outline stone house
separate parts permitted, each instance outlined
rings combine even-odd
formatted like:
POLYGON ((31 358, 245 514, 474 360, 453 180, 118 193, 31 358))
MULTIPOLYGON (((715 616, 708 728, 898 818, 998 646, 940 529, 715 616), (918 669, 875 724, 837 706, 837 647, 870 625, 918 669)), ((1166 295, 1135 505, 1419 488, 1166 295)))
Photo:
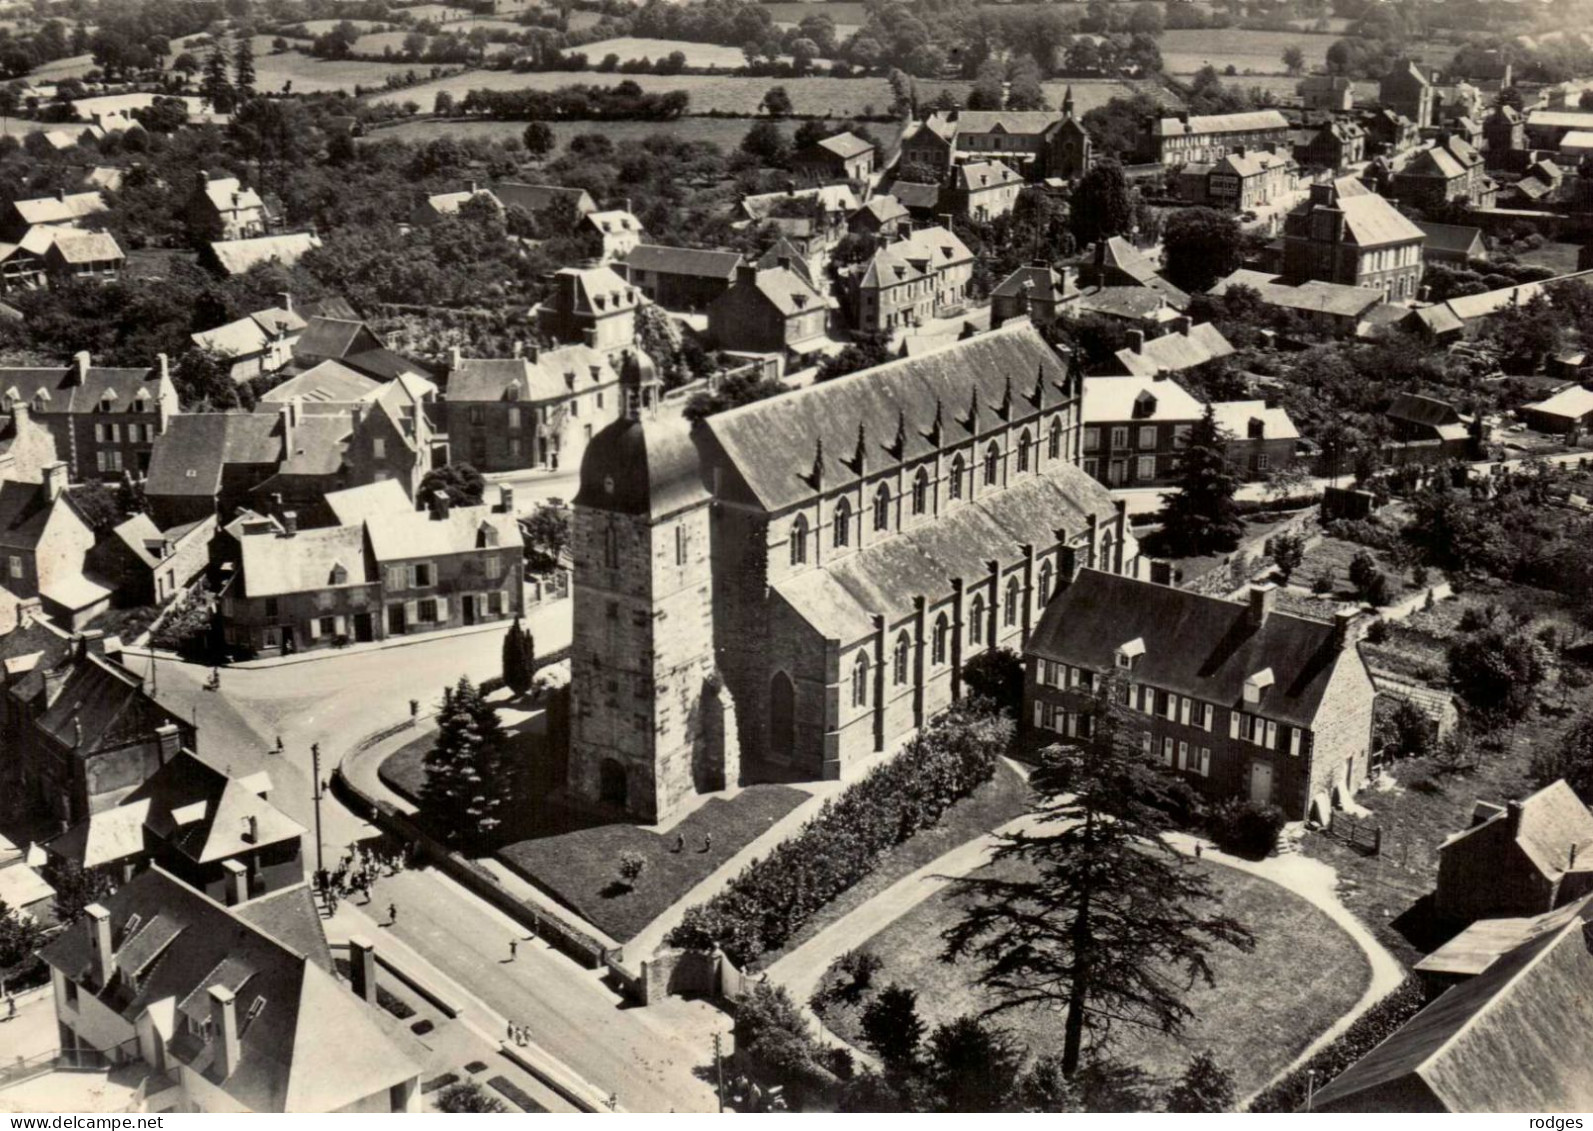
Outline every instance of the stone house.
POLYGON ((1366 132, 1358 123, 1347 120, 1333 120, 1325 123, 1314 132, 1306 145, 1295 147, 1295 159, 1303 166, 1326 168, 1337 172, 1366 159, 1366 132))
POLYGON ((610 262, 623 258, 645 239, 645 233, 639 220, 627 210, 608 210, 585 213, 580 219, 579 226, 594 231, 601 240, 603 262, 610 262))
POLYGON ((951 195, 959 214, 976 222, 986 223, 1012 212, 1024 184, 1023 178, 1007 164, 998 160, 968 162, 958 165, 952 175, 951 195))
POLYGON ((1488 251, 1481 229, 1469 226, 1418 222, 1417 225, 1424 234, 1423 257, 1427 262, 1439 262, 1450 263, 1463 267, 1475 259, 1487 259, 1488 251))
POLYGON ((739 265, 734 284, 708 306, 708 335, 718 348, 739 352, 807 354, 830 342, 827 333, 831 301, 790 265, 763 268, 748 264, 739 265))
POLYGON ((61 231, 51 233, 39 257, 43 271, 53 285, 115 279, 121 275, 126 265, 126 257, 115 238, 109 232, 83 232, 61 231))
POLYGON ((66 460, 72 482, 95 478, 108 482, 118 482, 124 473, 143 474, 148 468, 154 445, 169 417, 178 411, 178 398, 163 354, 150 369, 95 367, 88 352, 79 352, 66 367, 0 368, 0 394, 7 408, 28 405, 33 420, 51 430, 60 459, 66 460))
POLYGON ((1390 109, 1381 109, 1365 120, 1369 150, 1390 157, 1403 153, 1416 146, 1421 139, 1421 131, 1409 117, 1390 109))
POLYGON ((338 981, 311 890, 302 884, 228 908, 155 866, 97 903, 40 951, 50 969, 61 1047, 76 1059, 106 1063, 122 1078, 138 1082, 142 1110, 152 1112, 409 1112, 419 1109, 421 1059, 426 1053, 402 1025, 379 1008, 373 947, 357 938, 351 972, 354 991, 338 981))
POLYGON ((36 421, 28 404, 20 402, 7 406, 0 400, 0 480, 42 481, 45 468, 59 460, 53 435, 50 430, 36 421))
POLYGON ((1253 151, 1239 145, 1212 164, 1188 164, 1180 175, 1180 195, 1192 203, 1232 211, 1243 212, 1264 207, 1295 189, 1298 169, 1291 157, 1265 150, 1253 151))
POLYGON ((450 443, 459 456, 481 471, 505 471, 536 467, 554 469, 578 465, 590 437, 620 415, 622 397, 619 374, 604 355, 581 344, 540 350, 534 347, 511 359, 472 359, 454 356, 448 381, 449 395, 444 405, 450 443))
POLYGON ((1508 105, 1501 104, 1495 107, 1482 124, 1486 159, 1489 166, 1495 168, 1508 166, 1514 153, 1526 151, 1526 134, 1525 119, 1518 110, 1508 105))
POLYGON ((1297 285, 1286 284, 1278 275, 1240 268, 1211 287, 1207 293, 1219 297, 1235 286, 1244 286, 1254 290, 1263 304, 1294 314, 1313 330, 1326 335, 1342 338, 1357 334, 1368 315, 1384 304, 1380 293, 1363 288, 1316 280, 1308 280, 1297 285))
POLYGON ((1457 922, 1489 918, 1538 915, 1593 893, 1593 814, 1564 780, 1559 780, 1524 799, 1512 799, 1501 805, 1478 801, 1468 828, 1449 837, 1439 848, 1438 879, 1433 907, 1442 918, 1457 922))
POLYGON ((148 514, 140 513, 119 524, 89 551, 85 563, 94 576, 112 589, 115 602, 126 606, 165 605, 210 565, 210 543, 217 530, 215 514, 162 531, 148 514))
POLYGON ((212 178, 204 171, 199 171, 188 205, 188 222, 193 230, 204 233, 209 240, 232 241, 264 236, 268 229, 268 219, 264 202, 256 191, 246 187, 235 177, 212 178))
POLYGON ((1110 676, 1120 680, 1126 705, 1136 714, 1142 748, 1212 801, 1235 796, 1280 807, 1290 819, 1325 818, 1330 808, 1353 795, 1365 781, 1372 735, 1374 687, 1348 625, 1355 614, 1342 610, 1332 625, 1275 611, 1275 586, 1252 586, 1247 602, 1236 602, 1090 569, 1065 574, 1026 645, 1023 726, 1087 740, 1094 733, 1095 689, 1110 676))
POLYGON ((1393 190, 1400 201, 1425 209, 1433 209, 1449 203, 1464 202, 1479 208, 1492 208, 1499 189, 1487 174, 1483 157, 1466 141, 1445 131, 1430 148, 1421 150, 1402 168, 1393 174, 1393 190))
POLYGON ((118 805, 95 813, 42 846, 51 862, 109 870, 122 884, 155 864, 220 904, 231 906, 305 882, 302 840, 306 830, 270 802, 271 780, 264 770, 244 778, 231 777, 186 750, 179 750, 118 805))
POLYGON ((294 345, 308 323, 293 307, 291 294, 282 294, 282 305, 261 310, 213 329, 194 333, 191 338, 195 345, 228 359, 232 379, 240 383, 258 376, 280 372, 292 362, 294 345))
POLYGON ((1241 477, 1252 480, 1264 478, 1271 473, 1291 466, 1297 458, 1301 438, 1300 433, 1285 409, 1280 406, 1270 406, 1263 400, 1212 402, 1211 407, 1220 433, 1226 437, 1226 457, 1229 464, 1241 477))
POLYGON ((98 189, 75 193, 60 189, 52 196, 12 201, 6 211, 3 231, 7 239, 20 242, 29 231, 40 226, 57 229, 80 229, 89 217, 105 213, 109 207, 102 194, 98 189))
POLYGON ((703 249, 673 247, 642 243, 613 264, 615 271, 636 287, 649 300, 668 310, 679 311, 702 311, 731 286, 742 259, 738 253, 703 249))
POLYGON ((1217 115, 1190 115, 1186 110, 1169 117, 1154 118, 1144 125, 1140 141, 1140 156, 1148 162, 1171 166, 1215 162, 1236 149, 1258 150, 1270 145, 1284 147, 1288 145, 1290 125, 1278 110, 1259 110, 1217 115))
POLYGON ((57 461, 44 469, 42 483, 0 480, 0 584, 19 598, 41 597, 57 611, 71 612, 77 605, 75 590, 83 580, 86 556, 95 543, 95 534, 66 492, 66 464, 57 461))
POLYGON ((551 296, 533 310, 539 328, 558 342, 583 344, 601 353, 613 364, 636 342, 636 311, 645 300, 638 289, 606 265, 561 268, 554 276, 554 287, 551 296))
POLYGON ((850 277, 850 311, 854 328, 867 333, 890 333, 957 310, 966 302, 973 271, 973 254, 951 230, 938 226, 915 231, 908 237, 892 241, 881 247, 861 270, 850 277))
POLYGON ((876 148, 872 143, 849 132, 842 132, 809 145, 792 156, 793 165, 797 172, 809 178, 828 182, 843 181, 867 181, 875 170, 876 148))
POLYGON ((1192 325, 1188 316, 1180 316, 1168 324, 1167 332, 1156 338, 1147 338, 1141 329, 1128 330, 1129 345, 1117 352, 1112 359, 1101 366, 1099 372, 1107 376, 1128 376, 1151 378, 1182 372, 1233 355, 1234 347, 1211 322, 1192 325))
POLYGON ((1036 324, 1053 323, 1079 295, 1076 268, 1068 267, 1058 270, 1044 260, 1018 268, 991 292, 991 327, 995 328, 1014 318, 1027 317, 1036 324))
POLYGON ((1290 283, 1318 280, 1378 290, 1387 301, 1402 301, 1417 298, 1423 271, 1422 248, 1425 237, 1420 229, 1382 197, 1369 191, 1352 178, 1343 178, 1329 184, 1312 184, 1309 199, 1289 213, 1284 223, 1283 276, 1290 283))
POLYGON ((1296 90, 1306 111, 1326 111, 1332 113, 1346 113, 1352 109, 1354 97, 1353 82, 1349 77, 1342 75, 1316 74, 1304 77, 1297 85, 1296 90))

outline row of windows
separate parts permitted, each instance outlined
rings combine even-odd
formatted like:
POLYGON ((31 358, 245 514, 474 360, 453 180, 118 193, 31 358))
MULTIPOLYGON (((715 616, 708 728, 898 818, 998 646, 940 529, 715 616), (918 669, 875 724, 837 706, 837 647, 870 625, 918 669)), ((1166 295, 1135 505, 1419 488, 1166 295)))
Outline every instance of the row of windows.
MULTIPOLYGON (((843 497, 837 501, 831 520, 831 544, 837 549, 851 545, 852 507, 850 501, 843 497)), ((799 515, 793 520, 789 540, 790 564, 794 566, 807 563, 810 525, 806 515, 799 515)), ((873 531, 884 532, 890 530, 893 496, 890 486, 882 483, 875 492, 872 508, 873 531)), ((920 466, 910 492, 910 511, 914 517, 926 513, 929 505, 930 479, 926 469, 920 466)), ((949 501, 960 501, 964 496, 964 482, 969 472, 964 457, 960 454, 953 458, 947 478, 947 492, 949 501)), ((1000 482, 1000 447, 993 440, 986 448, 982 464, 982 476, 984 487, 998 487, 1000 482)), ((1020 435, 1017 452, 1017 472, 1026 474, 1031 468, 1033 443, 1027 430, 1020 435)), ((1060 418, 1052 423, 1048 444, 1048 458, 1057 459, 1061 454, 1063 429, 1060 418)))
MULTIPOLYGON (((124 443, 124 434, 123 425, 119 423, 94 423, 94 440, 98 443, 124 443)), ((153 443, 157 433, 155 424, 128 423, 125 428, 125 441, 131 443, 153 443)))

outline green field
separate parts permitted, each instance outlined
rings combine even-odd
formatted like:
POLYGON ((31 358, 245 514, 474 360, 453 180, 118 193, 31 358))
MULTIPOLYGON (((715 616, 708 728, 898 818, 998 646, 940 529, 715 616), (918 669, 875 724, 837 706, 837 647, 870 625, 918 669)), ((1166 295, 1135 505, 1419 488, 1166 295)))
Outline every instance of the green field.
MULTIPOLYGON (((431 74, 431 64, 356 60, 321 60, 296 51, 271 54, 271 37, 257 36, 253 40, 258 89, 275 93, 291 80, 293 93, 314 93, 341 90, 353 92, 355 87, 379 88, 389 75, 413 70, 420 74, 431 74)), ((415 100, 429 109, 431 100, 429 96, 424 100, 415 100)))
POLYGON ((1304 53, 1308 69, 1319 69, 1323 66, 1327 49, 1334 41, 1332 37, 1291 32, 1256 31, 1232 29, 1167 30, 1158 41, 1166 71, 1172 74, 1190 74, 1210 63, 1220 71, 1231 63, 1241 73, 1250 70, 1260 74, 1281 74, 1286 71, 1280 56, 1286 47, 1297 44, 1304 53))
POLYGON ((621 62, 644 58, 656 61, 678 51, 685 55, 688 66, 698 68, 738 68, 746 65, 745 56, 739 48, 692 42, 638 37, 622 37, 586 44, 576 49, 595 63, 611 53, 617 55, 621 62))
MULTIPOLYGON (((600 133, 618 144, 639 141, 660 134, 691 141, 711 142, 726 150, 737 148, 756 118, 687 117, 670 122, 621 121, 617 122, 551 122, 560 147, 580 133, 600 133)), ((368 140, 396 139, 419 144, 443 136, 459 139, 521 137, 526 123, 513 121, 441 121, 423 118, 376 130, 367 135, 368 140)), ((893 145, 899 132, 898 126, 887 123, 870 123, 870 129, 884 145, 893 145)))
MULTIPOLYGON (((573 83, 613 82, 622 77, 636 81, 644 90, 652 92, 687 91, 691 96, 690 112, 744 114, 757 105, 770 86, 783 85, 792 98, 796 114, 832 117, 888 114, 891 101, 889 83, 882 77, 847 79, 816 77, 779 80, 738 76, 660 75, 607 76, 589 73, 547 72, 469 71, 401 91, 372 94, 375 102, 413 102, 428 108, 439 90, 447 90, 459 99, 473 89, 513 90, 520 89, 550 90, 573 83)), ((1077 113, 1083 113, 1129 91, 1125 84, 1111 80, 1073 81, 1077 113)), ((927 102, 946 88, 963 101, 971 84, 966 82, 919 82, 919 96, 927 102)), ((1047 95, 1055 106, 1069 82, 1059 80, 1046 83, 1047 95)))

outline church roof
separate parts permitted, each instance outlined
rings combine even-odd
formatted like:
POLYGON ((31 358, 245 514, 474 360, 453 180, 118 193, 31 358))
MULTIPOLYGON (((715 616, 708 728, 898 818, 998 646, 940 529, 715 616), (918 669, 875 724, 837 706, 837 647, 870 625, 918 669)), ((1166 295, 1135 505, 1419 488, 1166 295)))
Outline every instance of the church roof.
POLYGON ((710 498, 699 470, 699 454, 686 424, 672 420, 620 418, 603 429, 588 444, 580 469, 580 484, 574 505, 658 519, 710 498))

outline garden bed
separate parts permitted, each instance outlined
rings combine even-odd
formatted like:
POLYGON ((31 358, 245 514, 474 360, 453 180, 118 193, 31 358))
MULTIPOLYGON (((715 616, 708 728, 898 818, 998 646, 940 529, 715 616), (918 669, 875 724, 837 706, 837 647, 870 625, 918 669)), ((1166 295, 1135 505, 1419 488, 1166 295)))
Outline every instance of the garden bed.
MULTIPOLYGON (((1210 954, 1214 985, 1197 982, 1183 998, 1195 1014, 1178 1038, 1119 1025, 1112 1054, 1162 1079, 1178 1075, 1197 1052, 1208 1051, 1232 1074, 1241 1096, 1261 1087, 1357 1002, 1371 979, 1370 964, 1351 938, 1318 909, 1270 881, 1207 862, 1224 909, 1254 931, 1258 944, 1252 954, 1219 945, 1210 954)), ((828 1027, 849 1041, 861 1044, 860 1016, 869 996, 895 981, 917 991, 919 1012, 927 1028, 988 1007, 995 1000, 972 983, 976 969, 970 962, 941 962, 942 932, 958 920, 963 902, 955 896, 941 892, 876 934, 865 946, 883 961, 861 1003, 827 1002, 822 1014, 828 1027)), ((1048 1009, 1023 1009, 1001 1014, 992 1019, 1035 1053, 1061 1053, 1064 1015, 1048 1009)), ((822 986, 834 985, 837 975, 830 973, 822 986)))

